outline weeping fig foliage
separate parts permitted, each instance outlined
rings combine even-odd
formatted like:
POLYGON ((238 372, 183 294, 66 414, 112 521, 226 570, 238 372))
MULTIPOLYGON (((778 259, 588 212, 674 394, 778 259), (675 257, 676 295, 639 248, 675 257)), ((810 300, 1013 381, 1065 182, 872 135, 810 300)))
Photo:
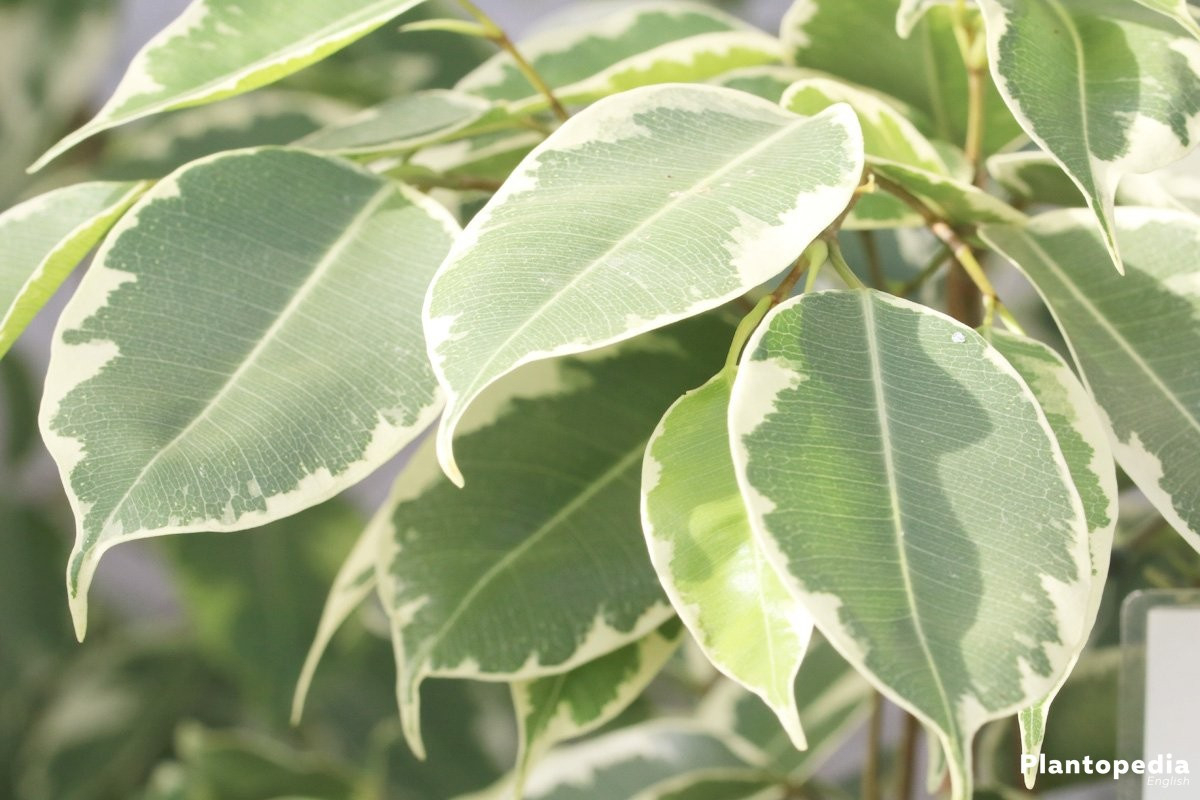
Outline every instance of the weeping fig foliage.
POLYGON ((95 252, 55 329, 39 424, 75 514, 77 537, 65 574, 78 637, 86 632, 89 587, 107 549, 138 538, 256 528, 303 511, 358 483, 428 433, 336 578, 296 700, 298 718, 324 649, 361 603, 372 602, 395 649, 400 736, 423 759, 436 700, 425 679, 509 684, 515 709, 512 771, 476 797, 752 797, 794 795, 881 695, 925 731, 952 800, 967 800, 984 781, 972 757, 981 728, 1020 716, 1024 751, 1038 753, 1098 617, 1118 525, 1118 466, 1155 516, 1200 551, 1200 225, 1195 202, 1158 171, 1188 156, 1200 138, 1200 29, 1188 4, 1123 0, 797 0, 769 32, 710 3, 663 0, 577 7, 526 40, 499 29, 485 0, 445 4, 399 37, 462 37, 495 52, 461 77, 366 104, 360 96, 318 97, 302 83, 424 3, 414 0, 196 0, 141 51, 101 112, 34 164, 52 170, 68 150, 96 174, 0 213, 0 356, 93 247, 95 252), (135 176, 74 148, 87 138, 158 135, 163 152, 228 118, 228 99, 283 80, 274 101, 307 116, 287 134, 242 109, 235 146, 139 163, 135 176), (702 662, 723 687, 689 720, 643 721, 646 692, 702 662))

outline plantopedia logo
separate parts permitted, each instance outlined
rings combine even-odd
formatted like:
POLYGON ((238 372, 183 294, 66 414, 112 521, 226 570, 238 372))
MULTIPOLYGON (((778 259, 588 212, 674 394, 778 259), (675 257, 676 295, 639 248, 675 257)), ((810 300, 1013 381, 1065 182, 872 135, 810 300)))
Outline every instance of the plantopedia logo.
POLYGON ((1037 766, 1038 774, 1061 775, 1081 774, 1092 775, 1110 775, 1115 781, 1128 774, 1147 775, 1146 785, 1162 787, 1190 786, 1189 765, 1185 759, 1174 759, 1171 754, 1161 755, 1145 760, 1094 759, 1089 756, 1082 759, 1048 759, 1044 753, 1039 756, 1023 755, 1021 761, 1023 772, 1037 766))

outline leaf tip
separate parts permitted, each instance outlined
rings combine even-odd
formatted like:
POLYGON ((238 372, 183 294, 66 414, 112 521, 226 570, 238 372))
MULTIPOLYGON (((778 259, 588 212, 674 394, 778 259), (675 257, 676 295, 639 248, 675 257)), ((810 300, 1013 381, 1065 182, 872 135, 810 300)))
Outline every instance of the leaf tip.
POLYGON ((465 480, 457 464, 453 450, 453 425, 444 417, 437 433, 437 455, 439 464, 444 473, 454 485, 461 489, 465 487, 465 480))

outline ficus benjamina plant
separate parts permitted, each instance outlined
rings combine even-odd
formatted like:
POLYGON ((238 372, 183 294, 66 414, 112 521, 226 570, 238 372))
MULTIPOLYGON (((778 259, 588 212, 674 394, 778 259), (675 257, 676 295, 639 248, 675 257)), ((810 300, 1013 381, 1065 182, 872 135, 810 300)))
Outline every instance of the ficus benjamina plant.
MULTIPOLYGON (((456 754, 510 744, 507 764, 474 782, 410 783, 390 795, 352 769, 310 796, 601 798, 912 798, 922 782, 912 763, 923 738, 930 791, 965 800, 981 785, 1001 796, 1023 796, 1019 756, 1091 736, 1081 683, 1112 681, 1114 603, 1155 576, 1184 587, 1197 579, 1200 505, 1200 190, 1176 167, 1200 139, 1200 26, 1186 0, 796 0, 774 36, 714 6, 669 0, 583 5, 517 41, 468 0, 430 12, 417 0, 199 0, 148 43, 97 115, 36 160, 33 170, 75 158, 74 177, 0 215, 1 354, 93 248, 97 252, 59 318, 40 407, 40 432, 58 467, 77 527, 65 587, 78 638, 87 630, 89 585, 104 552, 132 539, 288 525, 415 446, 390 494, 337 571, 295 696, 297 722, 323 650, 351 616, 392 640, 399 739, 446 778, 466 771, 456 754), (488 52, 450 80, 394 91, 377 69, 369 102, 331 70, 402 17, 406 37, 441 36, 426 56, 452 70, 465 45, 488 52), (517 733, 487 734, 468 720, 447 734, 446 680, 507 686, 517 733), (861 775, 841 783, 822 771, 826 758, 867 718, 871 735, 861 775), (880 735, 885 700, 907 719, 898 744, 880 735), (666 682, 688 699, 664 711, 654 692, 666 682)), ((178 739, 185 754, 221 748, 191 727, 178 739)), ((170 773, 179 797, 235 796, 189 788, 186 770, 170 773)), ((306 522, 273 567, 292 570, 306 522)))

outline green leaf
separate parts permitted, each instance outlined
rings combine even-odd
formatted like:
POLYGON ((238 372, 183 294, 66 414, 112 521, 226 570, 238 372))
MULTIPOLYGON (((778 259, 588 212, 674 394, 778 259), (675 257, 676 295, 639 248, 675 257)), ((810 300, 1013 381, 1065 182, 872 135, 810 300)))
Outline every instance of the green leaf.
POLYGON ((873 689, 819 634, 812 638, 802 669, 795 682, 796 704, 808 738, 808 750, 798 750, 774 713, 755 695, 728 681, 720 684, 705 697, 697 713, 699 718, 717 730, 729 731, 752 745, 762 754, 764 766, 773 774, 786 775, 793 784, 807 781, 840 749, 868 715, 873 689))
POLYGON ((422 0, 261 0, 249 5, 231 0, 194 0, 176 20, 158 34, 136 55, 115 92, 95 118, 56 144, 30 168, 35 171, 78 143, 102 131, 161 112, 213 102, 269 84, 322 59, 361 38, 422 0))
POLYGON ((315 505, 371 473, 431 423, 439 407, 436 388, 422 349, 418 308, 432 272, 446 252, 457 227, 443 210, 417 194, 342 162, 298 151, 264 150, 224 154, 186 167, 148 192, 114 230, 59 321, 43 404, 42 429, 77 516, 77 541, 67 573, 70 600, 80 636, 86 628, 86 593, 100 555, 117 542, 167 533, 251 528, 315 505))
POLYGON ((635 796, 634 800, 787 800, 789 789, 775 777, 760 770, 744 768, 717 768, 688 772, 676 778, 662 782, 635 796))
POLYGON ((1195 254, 1200 246, 1200 218, 1184 213, 1145 209, 1119 208, 1115 216, 1115 230, 1127 261, 1125 277, 1095 267, 1105 257, 1106 243, 1083 210, 1066 210, 1038 216, 1025 229, 987 226, 981 231, 986 241, 1024 271, 1041 294, 1067 340, 1086 385, 1107 418, 1116 460, 1166 519, 1200 551, 1200 437, 1200 393, 1195 365, 1200 362, 1200 295, 1195 254))
POLYGON ((138 121, 105 138, 97 169, 104 178, 122 180, 164 176, 193 161, 222 151, 274 145, 286 145, 356 111, 357 107, 315 94, 271 88, 240 96, 221 103, 196 107, 138 121))
MULTIPOLYGON (((990 210, 1000 205, 992 197, 965 184, 949 183, 950 170, 941 153, 899 110, 896 103, 884 95, 834 79, 817 77, 799 80, 786 91, 781 101, 782 107, 803 115, 816 114, 837 103, 845 102, 855 110, 862 128, 868 164, 884 166, 894 164, 909 167, 910 171, 903 174, 909 184, 915 182, 910 172, 922 179, 920 186, 929 194, 929 186, 937 187, 937 195, 952 198, 951 207, 959 211, 970 204, 990 210)), ((862 196, 844 226, 848 229, 868 229, 882 227, 921 226, 925 221, 895 197, 880 192, 862 196)))
MULTIPOLYGON (((1046 345, 1020 336, 997 331, 988 338, 992 344, 1024 378, 1040 404, 1062 450, 1074 484, 1081 498, 1090 535, 1089 546, 1092 577, 1084 630, 1090 635, 1103 599, 1118 514, 1116 473, 1106 429, 1085 389, 1065 362, 1046 345)), ((1043 701, 1019 713, 1025 753, 1036 756, 1040 753, 1050 705, 1069 675, 1070 669, 1043 701)), ((1026 773, 1027 787, 1032 788, 1037 773, 1035 767, 1026 773)), ((1086 635, 1072 659, 1072 669, 1086 642, 1086 635)))
POLYGON ((444 90, 428 90, 389 100, 359 113, 344 121, 319 130, 297 142, 299 146, 317 150, 357 156, 412 150, 463 131, 481 119, 493 107, 487 101, 463 93, 444 90))
POLYGON ((806 747, 793 686, 812 632, 812 621, 805 608, 792 599, 752 535, 750 524, 736 481, 728 440, 727 419, 733 375, 725 370, 706 384, 678 400, 662 419, 646 451, 642 482, 643 526, 654 566, 671 602, 711 662, 724 673, 758 695, 771 707, 797 749, 806 747))
POLYGON ((878 292, 860 290, 806 295, 776 307, 750 341, 735 384, 729 420, 737 476, 755 527, 793 594, 804 603, 829 641, 884 693, 938 732, 949 762, 957 800, 970 797, 972 737, 982 724, 1031 705, 1056 685, 1084 636, 1083 619, 1092 578, 1083 508, 1057 440, 1028 386, 998 352, 975 332, 935 311, 878 292))
POLYGON ((425 304, 425 324, 430 356, 449 401, 438 433, 439 457, 448 476, 462 484, 452 451, 452 436, 465 408, 492 382, 526 362, 591 350, 719 306, 782 271, 847 206, 862 170, 860 132, 849 108, 838 108, 814 118, 800 118, 746 93, 717 87, 672 85, 641 89, 607 99, 579 113, 530 154, 465 231, 435 277, 425 304), (581 218, 590 221, 585 232, 577 224, 581 218), (705 131, 704 142, 697 144, 697 130, 705 131))
POLYGON ((1197 23, 1195 15, 1192 11, 1187 0, 1135 0, 1142 5, 1160 12, 1172 18, 1185 28, 1191 34, 1200 39, 1200 24, 1197 23))
POLYGON ((1140 6, 1116 0, 980 0, 987 28, 989 56, 994 79, 1007 103, 1029 136, 1056 159, 1083 193, 1101 229, 1109 255, 1119 272, 1123 270, 1114 221, 1114 198, 1120 178, 1127 173, 1146 173, 1179 160, 1195 146, 1200 130, 1200 81, 1195 77, 1200 64, 1200 42, 1182 35, 1174 21, 1140 6))
POLYGON ((1020 224, 1026 220, 1026 216, 994 196, 960 180, 895 162, 878 159, 869 159, 870 168, 879 175, 901 186, 919 199, 940 218, 955 224, 976 224, 993 222, 1020 224))
MULTIPOLYGON (((598 18, 586 18, 582 23, 551 28, 518 44, 521 52, 564 104, 582 105, 619 92, 654 83, 702 81, 737 68, 776 63, 782 58, 779 42, 727 14, 693 2, 652 2, 638 4, 598 18)), ((545 107, 545 101, 533 88, 508 53, 499 53, 459 81, 455 89, 512 105, 514 113, 545 107)))
POLYGON ((0 333, 0 358, 6 353, 22 332, 76 266, 101 239, 148 185, 134 183, 92 182, 65 187, 26 201, 0 215, 0 333))
MULTIPOLYGON (((655 721, 621 729, 553 751, 533 769, 524 788, 524 800, 628 800, 642 797, 659 785, 676 780, 679 776, 719 769, 746 769, 752 753, 744 752, 733 742, 702 726, 676 721, 655 721)), ((488 790, 459 800, 482 800, 512 796, 512 776, 488 790)))
POLYGON ((581 736, 598 728, 625 710, 657 675, 683 639, 684 628, 677 619, 671 619, 658 629, 641 639, 567 672, 529 681, 517 681, 512 684, 513 703, 520 728, 518 736, 517 783, 519 789, 529 766, 556 743, 581 736))
POLYGON ((764 65, 733 70, 711 79, 709 83, 750 93, 772 102, 779 102, 786 90, 795 82, 814 75, 811 71, 784 65, 764 65))
POLYGON ((997 154, 987 159, 986 168, 991 177, 1016 199, 1025 203, 1040 203, 1067 206, 1084 205, 1084 199, 1077 186, 1050 155, 1041 151, 1019 151, 1021 152, 997 154))
POLYGON ((264 717, 281 723, 286 719, 291 691, 309 643, 310 632, 319 617, 321 592, 332 578, 340 556, 363 525, 359 513, 336 499, 254 531, 254 535, 204 534, 163 538, 161 545, 169 557, 193 640, 208 657, 236 679, 245 704, 262 708, 264 717))
MULTIPOLYGON (((930 121, 930 128, 921 130, 931 137, 959 144, 966 142, 968 77, 954 32, 951 8, 930 7, 906 40, 895 34, 901 0, 855 0, 854 13, 847 13, 845 0, 796 0, 783 20, 782 37, 792 63, 798 66, 819 70, 884 93, 919 109, 930 121)), ((993 86, 987 86, 985 98, 984 151, 994 153, 1021 135, 1021 130, 993 86)))
POLYGON ((900 0, 900 5, 897 12, 895 26, 897 34, 902 38, 907 39, 925 14, 931 9, 939 5, 949 5, 955 0, 900 0))
POLYGON ((383 527, 381 595, 392 620, 399 675, 398 695, 408 738, 415 752, 421 753, 418 713, 420 684, 426 676, 469 677, 487 680, 525 680, 564 672, 642 638, 673 616, 647 558, 638 515, 639 478, 644 448, 657 421, 674 398, 718 369, 733 331, 724 319, 702 317, 585 358, 539 362, 513 375, 472 408, 460 446, 464 464, 475 470, 475 480, 462 492, 440 476, 432 441, 419 452, 374 524, 383 527), (536 627, 528 624, 531 607, 554 609, 536 627))

